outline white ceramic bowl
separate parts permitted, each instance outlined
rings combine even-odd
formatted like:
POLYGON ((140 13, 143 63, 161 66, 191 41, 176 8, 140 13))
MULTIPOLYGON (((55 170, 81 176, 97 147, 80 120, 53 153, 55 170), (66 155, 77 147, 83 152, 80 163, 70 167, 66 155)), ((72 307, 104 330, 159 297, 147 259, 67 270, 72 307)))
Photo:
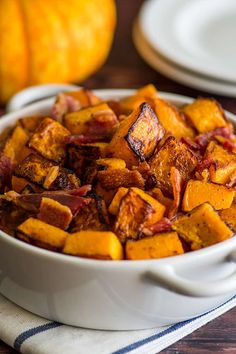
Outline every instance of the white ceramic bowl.
MULTIPOLYGON (((103 261, 79 258, 55 253, 29 245, 0 232, 0 292, 9 299, 24 308, 34 313, 49 319, 72 325, 97 329, 120 330, 140 329, 175 323, 206 312, 230 298, 236 291, 236 237, 216 245, 197 251, 183 255, 156 260, 132 261, 103 261)), ((49 99, 34 104, 16 112, 8 114, 0 120, 0 131, 5 127, 15 122, 20 117, 49 111, 53 101, 49 99)), ((120 98, 132 93, 132 90, 100 90, 94 92, 105 99, 110 98, 120 98)), ((180 105, 191 101, 192 99, 177 95, 163 93, 162 96, 173 103, 180 105)), ((229 113, 229 118, 236 122, 236 118, 229 113)))

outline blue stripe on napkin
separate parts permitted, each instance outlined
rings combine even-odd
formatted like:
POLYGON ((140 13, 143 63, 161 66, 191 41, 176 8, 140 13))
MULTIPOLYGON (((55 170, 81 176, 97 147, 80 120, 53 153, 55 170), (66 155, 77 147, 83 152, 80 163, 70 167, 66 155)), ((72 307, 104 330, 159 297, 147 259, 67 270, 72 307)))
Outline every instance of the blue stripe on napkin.
MULTIPOLYGON (((188 324, 193 322, 200 318, 201 318, 211 313, 225 305, 234 299, 236 299, 236 295, 227 301, 212 310, 193 318, 177 323, 158 333, 128 345, 112 353, 113 354, 126 354, 151 342, 158 339, 163 337, 181 328, 182 328, 188 324)), ((31 337, 41 333, 49 330, 55 328, 62 326, 63 324, 56 322, 49 322, 49 323, 32 328, 21 333, 15 340, 14 345, 14 349, 20 351, 21 346, 25 341, 31 337)))
POLYGON ((18 351, 20 351, 21 345, 29 338, 35 335, 57 327, 62 326, 62 324, 57 322, 51 322, 49 323, 35 327, 21 333, 15 340, 14 345, 14 349, 18 351))
POLYGON ((200 318, 201 318, 211 313, 225 305, 234 299, 236 299, 236 295, 235 295, 224 303, 213 309, 205 313, 191 319, 187 320, 177 323, 158 333, 151 336, 138 341, 120 349, 112 353, 113 354, 126 354, 132 351, 133 350, 138 348, 153 341, 163 337, 164 336, 174 332, 175 331, 181 328, 182 328, 188 324, 193 322, 200 318))

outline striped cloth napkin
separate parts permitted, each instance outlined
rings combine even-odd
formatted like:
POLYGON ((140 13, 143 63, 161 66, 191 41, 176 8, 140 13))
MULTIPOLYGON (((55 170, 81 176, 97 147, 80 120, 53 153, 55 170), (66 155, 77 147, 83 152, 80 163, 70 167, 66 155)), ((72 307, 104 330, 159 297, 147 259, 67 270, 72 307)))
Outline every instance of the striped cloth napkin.
POLYGON ((0 338, 5 342, 20 352, 30 354, 59 354, 63 353, 78 354, 155 354, 166 348, 179 340, 232 308, 236 305, 236 295, 226 302, 215 309, 195 318, 181 322, 171 326, 166 327, 135 331, 106 331, 83 329, 64 325, 44 319, 24 310, 0 295, 0 338))

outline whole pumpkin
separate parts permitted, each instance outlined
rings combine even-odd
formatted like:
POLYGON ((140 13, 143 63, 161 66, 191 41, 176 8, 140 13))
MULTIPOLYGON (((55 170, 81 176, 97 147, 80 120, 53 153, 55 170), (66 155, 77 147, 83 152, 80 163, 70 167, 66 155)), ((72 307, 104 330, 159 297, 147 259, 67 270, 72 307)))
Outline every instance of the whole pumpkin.
POLYGON ((107 57, 111 46, 116 21, 115 0, 0 0, 0 101, 4 102, 17 91, 27 86, 41 83, 82 81, 101 66, 107 57))

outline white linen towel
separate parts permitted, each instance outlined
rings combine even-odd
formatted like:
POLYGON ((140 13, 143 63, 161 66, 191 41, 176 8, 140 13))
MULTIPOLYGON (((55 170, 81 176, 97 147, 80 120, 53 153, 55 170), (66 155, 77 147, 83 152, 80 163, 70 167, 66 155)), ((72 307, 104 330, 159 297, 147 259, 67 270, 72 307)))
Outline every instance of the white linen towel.
POLYGON ((231 309, 236 305, 236 295, 225 303, 210 311, 204 314, 186 321, 180 322, 172 326, 135 331, 110 331, 92 330, 73 327, 50 321, 34 315, 27 311, 12 303, 0 294, 0 338, 5 342, 22 353, 29 354, 68 354, 155 354, 159 352, 219 316, 231 309))

